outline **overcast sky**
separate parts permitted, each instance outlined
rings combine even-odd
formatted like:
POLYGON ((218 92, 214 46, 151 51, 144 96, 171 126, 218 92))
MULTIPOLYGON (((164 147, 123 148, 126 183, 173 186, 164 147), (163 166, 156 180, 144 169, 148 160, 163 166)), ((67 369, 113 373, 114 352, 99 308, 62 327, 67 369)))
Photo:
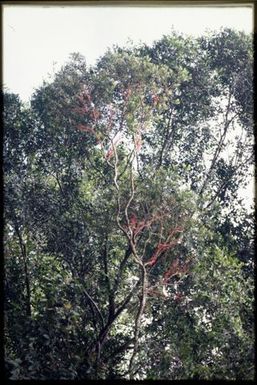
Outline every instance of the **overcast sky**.
POLYGON ((142 42, 151 43, 165 34, 169 34, 173 28, 186 34, 199 35, 204 33, 207 29, 216 30, 222 27, 228 27, 247 32, 251 32, 253 27, 252 18, 252 7, 218 7, 214 8, 196 7, 126 7, 68 6, 64 7, 56 6, 41 6, 37 5, 31 6, 5 5, 3 15, 3 66, 4 84, 12 92, 18 93, 23 100, 28 100, 34 89, 42 84, 43 79, 45 79, 67 61, 70 53, 79 52, 85 56, 88 64, 94 64, 97 58, 103 54, 112 44, 126 45, 131 38, 136 43, 142 42))

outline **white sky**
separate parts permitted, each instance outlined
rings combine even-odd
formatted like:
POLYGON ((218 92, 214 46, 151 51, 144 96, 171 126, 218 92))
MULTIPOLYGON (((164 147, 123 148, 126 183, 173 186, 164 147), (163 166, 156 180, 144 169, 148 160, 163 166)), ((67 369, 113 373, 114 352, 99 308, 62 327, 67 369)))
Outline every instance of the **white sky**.
MULTIPOLYGON (((253 31, 253 9, 251 5, 239 7, 177 7, 173 6, 153 7, 143 7, 77 6, 33 6, 3 5, 3 72, 4 84, 10 92, 18 93, 23 101, 28 101, 34 89, 40 86, 45 79, 67 61, 70 53, 79 52, 85 56, 88 64, 94 64, 97 58, 104 54, 107 48, 115 44, 125 46, 130 38, 135 43, 144 42, 150 44, 155 40, 159 39, 165 34, 169 34, 173 28, 178 31, 196 36, 203 34, 207 29, 216 30, 222 27, 229 27, 249 33, 253 31)), ((247 191, 243 189, 240 193, 251 201, 253 194, 253 184, 249 183, 247 191)))
POLYGON ((181 7, 170 6, 160 7, 145 7, 75 6, 41 6, 37 5, 31 6, 3 5, 3 69, 4 85, 12 92, 18 93, 24 102, 29 99, 34 89, 40 86, 45 79, 67 61, 70 53, 79 52, 85 56, 88 64, 94 64, 95 60, 114 44, 125 45, 131 38, 135 43, 144 42, 149 44, 158 39, 164 34, 170 34, 172 27, 181 32, 194 35, 203 34, 206 29, 219 29, 223 27, 229 27, 247 32, 251 32, 253 28, 252 6, 245 7, 181 7))

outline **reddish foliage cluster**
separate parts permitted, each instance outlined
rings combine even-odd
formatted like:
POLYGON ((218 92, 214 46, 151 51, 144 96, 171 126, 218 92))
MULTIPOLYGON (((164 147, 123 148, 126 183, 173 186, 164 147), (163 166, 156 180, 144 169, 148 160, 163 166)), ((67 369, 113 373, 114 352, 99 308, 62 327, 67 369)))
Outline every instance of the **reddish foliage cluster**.
POLYGON ((90 117, 95 121, 97 121, 100 117, 101 115, 99 111, 95 108, 94 107, 90 113, 90 117))
POLYGON ((142 137, 140 132, 137 132, 136 136, 135 137, 135 148, 137 152, 140 151, 140 150, 142 146, 142 137))
POLYGON ((130 221, 129 219, 129 224, 132 230, 134 231, 137 225, 137 218, 135 214, 133 213, 131 216, 130 221))
POLYGON ((159 101, 159 96, 157 95, 152 95, 152 103, 155 107, 158 103, 159 101))
POLYGON ((109 147, 105 155, 105 159, 107 160, 111 159, 114 154, 114 150, 119 143, 122 139, 121 134, 122 133, 118 132, 112 141, 112 143, 109 147))
POLYGON ((130 218, 129 221, 129 226, 133 233, 134 237, 135 237, 140 233, 141 233, 144 228, 146 228, 150 227, 153 223, 163 219, 163 215, 157 214, 153 214, 151 218, 139 220, 138 219, 134 213, 133 213, 130 218))
POLYGON ((158 259, 161 254, 175 246, 179 241, 179 239, 174 239, 171 241, 170 242, 171 239, 176 233, 184 231, 183 230, 183 228, 178 226, 177 228, 171 230, 167 239, 165 243, 159 243, 156 248, 154 252, 154 253, 150 259, 146 264, 147 265, 151 266, 155 265, 158 259))
POLYGON ((89 132, 95 135, 96 134, 93 128, 92 127, 81 124, 78 124, 77 127, 80 131, 87 132, 89 132))
POLYGON ((163 283, 166 284, 172 276, 180 274, 184 274, 188 271, 189 267, 189 261, 185 262, 183 265, 179 264, 179 260, 177 257, 171 264, 168 270, 164 273, 163 278, 163 283))
POLYGON ((80 107, 76 107, 72 110, 75 112, 80 115, 83 115, 88 114, 88 115, 92 120, 96 121, 100 116, 100 112, 95 108, 96 107, 90 106, 85 105, 80 107))
POLYGON ((163 286, 163 290, 160 290, 160 288, 150 287, 147 291, 147 295, 151 297, 157 297, 166 298, 167 300, 168 295, 163 286))
POLYGON ((132 215, 129 221, 129 226, 133 233, 134 237, 136 237, 144 228, 149 226, 152 222, 152 221, 144 219, 140 221, 139 222, 135 214, 132 214, 132 215))
POLYGON ((113 148, 110 147, 105 155, 105 159, 107 160, 111 159, 114 153, 114 152, 113 148))
POLYGON ((172 229, 171 230, 169 234, 168 239, 172 238, 176 233, 180 233, 183 232, 184 229, 182 228, 184 227, 178 226, 176 228, 172 229))
POLYGON ((169 282, 168 281, 171 277, 172 276, 178 272, 179 268, 179 260, 177 257, 171 264, 169 268, 163 275, 163 282, 165 283, 169 282))
POLYGON ((182 301, 184 297, 182 293, 181 292, 177 292, 174 296, 174 301, 178 303, 182 301))
POLYGON ((85 103, 83 102, 91 102, 92 99, 91 98, 90 91, 88 89, 84 89, 78 96, 78 100, 83 104, 85 103))
POLYGON ((155 265, 157 261, 159 256, 164 252, 168 250, 178 243, 175 241, 168 243, 159 243, 156 248, 153 255, 147 263, 147 265, 151 266, 155 265))
POLYGON ((124 100, 127 101, 130 96, 131 96, 132 92, 131 88, 129 87, 123 91, 124 100))
MULTIPOLYGON (((90 94, 89 90, 86 89, 77 96, 78 104, 79 105, 75 107, 74 106, 73 111, 81 116, 88 115, 95 123, 100 116, 100 113, 95 107, 90 94)), ((90 132, 90 129, 86 131, 90 132)))
POLYGON ((95 122, 101 117, 100 113, 95 107, 90 94, 89 90, 86 89, 83 91, 77 96, 78 106, 74 107, 73 110, 75 113, 81 116, 85 117, 86 114, 91 120, 92 121, 93 120, 92 126, 91 126, 87 124, 81 124, 81 123, 76 125, 76 128, 83 132, 86 132, 92 134, 96 137, 97 143, 101 143, 100 136, 94 129, 94 122, 95 122))
POLYGON ((83 106, 79 107, 74 107, 73 111, 79 114, 79 115, 83 115, 87 113, 88 113, 89 109, 88 106, 83 106))

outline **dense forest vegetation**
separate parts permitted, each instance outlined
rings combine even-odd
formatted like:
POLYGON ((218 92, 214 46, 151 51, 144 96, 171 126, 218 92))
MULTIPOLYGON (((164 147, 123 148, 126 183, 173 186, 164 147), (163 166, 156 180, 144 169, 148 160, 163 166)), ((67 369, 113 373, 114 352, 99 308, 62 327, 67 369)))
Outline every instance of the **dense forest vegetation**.
POLYGON ((34 93, 29 104, 22 103, 18 96, 9 92, 4 92, 4 139, 5 293, 5 357, 7 377, 13 379, 203 379, 254 379, 253 286, 253 210, 246 207, 238 191, 248 184, 253 164, 252 77, 252 36, 226 29, 197 38, 189 37, 174 32, 149 46, 144 44, 130 48, 113 47, 91 68, 80 54, 72 54, 70 59, 51 81, 46 81, 34 93))

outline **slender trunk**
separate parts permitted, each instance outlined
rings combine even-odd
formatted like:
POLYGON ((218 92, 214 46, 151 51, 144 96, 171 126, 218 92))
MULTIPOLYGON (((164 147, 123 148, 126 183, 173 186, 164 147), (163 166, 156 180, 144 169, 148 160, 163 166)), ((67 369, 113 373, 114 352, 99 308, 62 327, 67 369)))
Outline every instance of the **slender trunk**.
POLYGON ((132 355, 130 360, 128 373, 129 372, 130 379, 133 379, 133 366, 135 357, 137 353, 139 342, 140 324, 142 316, 143 315, 146 303, 147 297, 146 292, 147 294, 147 275, 146 270, 144 265, 142 263, 141 267, 142 271, 142 287, 141 292, 140 303, 137 315, 135 322, 134 337, 134 347, 132 355))
POLYGON ((115 308, 114 295, 109 277, 108 260, 108 234, 107 236, 106 234, 105 239, 104 247, 102 255, 103 255, 103 264, 105 276, 105 281, 108 292, 109 308, 109 319, 113 319, 112 318, 115 312, 115 308))
POLYGON ((30 284, 28 266, 28 262, 26 246, 23 241, 19 230, 17 226, 16 227, 16 232, 18 236, 21 253, 23 259, 24 269, 25 278, 26 296, 26 308, 28 317, 31 317, 31 295, 30 284))
POLYGON ((23 241, 16 216, 15 211, 11 203, 12 202, 8 202, 10 206, 15 232, 17 236, 18 237, 20 250, 23 261, 23 265, 25 278, 26 298, 26 309, 28 317, 31 317, 31 293, 29 276, 28 261, 27 251, 25 243, 23 241))
POLYGON ((110 329, 114 322, 119 316, 126 308, 136 291, 139 286, 140 281, 138 281, 134 287, 130 292, 122 303, 115 312, 112 318, 108 320, 107 324, 102 328, 97 339, 97 341, 90 346, 88 347, 87 351, 93 351, 99 340, 102 344, 103 343, 107 336, 110 329))
POLYGON ((27 314, 30 318, 31 316, 31 294, 30 285, 29 276, 27 260, 26 247, 24 244, 24 265, 25 277, 25 281, 27 297, 27 314))

